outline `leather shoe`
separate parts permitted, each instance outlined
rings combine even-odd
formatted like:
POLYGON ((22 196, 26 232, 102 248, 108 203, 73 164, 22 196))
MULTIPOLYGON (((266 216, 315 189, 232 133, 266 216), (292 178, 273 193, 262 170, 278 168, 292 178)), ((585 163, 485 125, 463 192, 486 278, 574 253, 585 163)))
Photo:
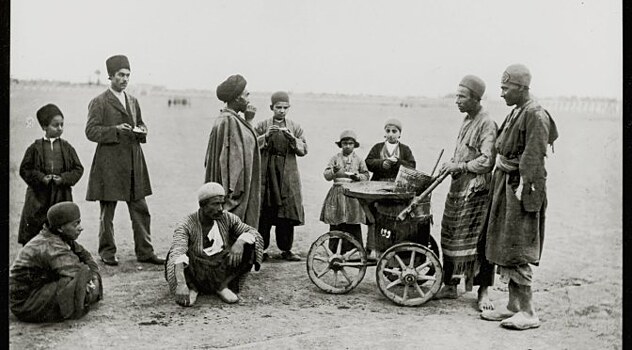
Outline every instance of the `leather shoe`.
POLYGON ((165 260, 157 257, 158 256, 152 255, 151 257, 144 259, 136 259, 140 262, 153 264, 158 265, 163 265, 165 262, 165 260))
POLYGON ((115 266, 119 265, 119 262, 117 258, 115 257, 111 258, 107 258, 101 257, 102 262, 107 265, 111 266, 115 266))

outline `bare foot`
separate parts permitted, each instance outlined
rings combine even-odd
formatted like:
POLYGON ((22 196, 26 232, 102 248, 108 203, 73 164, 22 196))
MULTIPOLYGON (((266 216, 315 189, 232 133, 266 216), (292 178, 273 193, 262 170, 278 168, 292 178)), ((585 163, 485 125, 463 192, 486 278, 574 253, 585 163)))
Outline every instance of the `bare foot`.
POLYGON ((482 312, 481 311, 480 317, 486 320, 491 321, 501 321, 505 319, 509 318, 516 314, 516 312, 514 311, 509 310, 504 306, 497 309, 491 310, 486 310, 482 312))
POLYGON ((190 300, 189 306, 191 306, 195 303, 197 299, 198 293, 196 290, 192 289, 190 289, 189 294, 189 302, 190 300))
POLYGON ((239 297, 229 289, 225 288, 221 290, 216 292, 220 298, 221 299, 225 302, 230 304, 235 303, 239 301, 239 297))
POLYGON ((478 292, 478 297, 477 302, 478 310, 482 312, 485 311, 490 311, 495 309, 494 305, 490 299, 488 295, 488 291, 487 288, 485 288, 479 287, 478 292))
POLYGON ((457 287, 458 286, 452 285, 444 285, 441 289, 434 297, 436 299, 456 299, 458 298, 457 287))

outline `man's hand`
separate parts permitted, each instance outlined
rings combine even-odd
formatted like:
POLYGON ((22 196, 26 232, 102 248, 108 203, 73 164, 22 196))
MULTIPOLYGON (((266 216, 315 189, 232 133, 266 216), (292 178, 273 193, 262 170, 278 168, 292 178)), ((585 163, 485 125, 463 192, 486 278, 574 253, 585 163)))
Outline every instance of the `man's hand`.
POLYGON ((50 175, 45 175, 43 179, 42 180, 44 184, 48 185, 53 178, 53 175, 49 174, 50 175))
POLYGON ((257 110, 256 107, 254 105, 248 104, 248 105, 245 112, 244 113, 246 120, 250 120, 254 119, 257 110))
POLYGON ((279 131, 279 127, 276 125, 271 125, 268 129, 265 134, 265 138, 268 139, 272 133, 278 132, 279 131))
POLYGON ((117 124, 116 129, 119 131, 123 131, 123 130, 131 132, 133 128, 132 127, 132 126, 126 123, 123 123, 118 125, 117 124))
POLYGON ((295 138, 291 131, 289 129, 285 128, 278 129, 282 131, 284 136, 292 141, 293 140, 295 140, 295 138))
POLYGON ((182 306, 190 306, 189 289, 186 284, 187 283, 178 283, 175 293, 175 299, 176 303, 182 306))
POLYGON ((241 262, 243 254, 243 247, 244 241, 240 240, 237 240, 232 246, 230 250, 228 258, 229 258, 229 266, 234 267, 238 267, 241 262))
POLYGON ((518 200, 521 201, 522 193, 524 185, 523 183, 523 179, 521 176, 520 179, 519 185, 516 189, 515 194, 518 200))
POLYGON ((387 159, 385 159, 382 164, 382 167, 385 169, 390 169, 391 167, 391 161, 387 159))
POLYGON ((53 174, 52 179, 55 185, 60 185, 62 182, 62 177, 58 175, 54 175, 53 174))
POLYGON ((454 162, 445 162, 447 163, 443 163, 441 168, 439 172, 439 176, 440 176, 446 173, 453 174, 460 171, 461 170, 459 164, 454 162))

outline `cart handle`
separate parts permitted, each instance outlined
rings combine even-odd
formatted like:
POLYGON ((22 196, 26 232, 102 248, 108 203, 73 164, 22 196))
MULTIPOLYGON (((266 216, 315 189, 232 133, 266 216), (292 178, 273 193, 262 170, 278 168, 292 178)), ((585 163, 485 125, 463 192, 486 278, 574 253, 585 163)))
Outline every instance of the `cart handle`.
POLYGON ((398 214, 397 220, 402 221, 406 219, 406 218, 417 204, 424 199, 450 174, 446 172, 441 175, 435 179, 435 180, 423 193, 418 196, 414 197, 409 205, 398 214))

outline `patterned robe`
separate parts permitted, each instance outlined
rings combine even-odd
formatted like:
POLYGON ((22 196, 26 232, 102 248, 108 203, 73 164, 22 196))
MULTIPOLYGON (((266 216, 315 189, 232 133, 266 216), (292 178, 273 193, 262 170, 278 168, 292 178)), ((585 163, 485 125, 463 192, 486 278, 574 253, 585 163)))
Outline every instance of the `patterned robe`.
POLYGON ((445 208, 441 225, 441 243, 444 259, 451 261, 454 266, 454 274, 460 274, 467 271, 471 271, 477 258, 477 244, 483 233, 489 202, 489 185, 491 178, 491 172, 494 166, 496 153, 494 144, 496 140, 497 126, 485 110, 481 109, 474 117, 466 116, 460 129, 452 162, 458 163, 465 162, 467 167, 466 172, 452 174, 451 186, 445 202, 445 208))

